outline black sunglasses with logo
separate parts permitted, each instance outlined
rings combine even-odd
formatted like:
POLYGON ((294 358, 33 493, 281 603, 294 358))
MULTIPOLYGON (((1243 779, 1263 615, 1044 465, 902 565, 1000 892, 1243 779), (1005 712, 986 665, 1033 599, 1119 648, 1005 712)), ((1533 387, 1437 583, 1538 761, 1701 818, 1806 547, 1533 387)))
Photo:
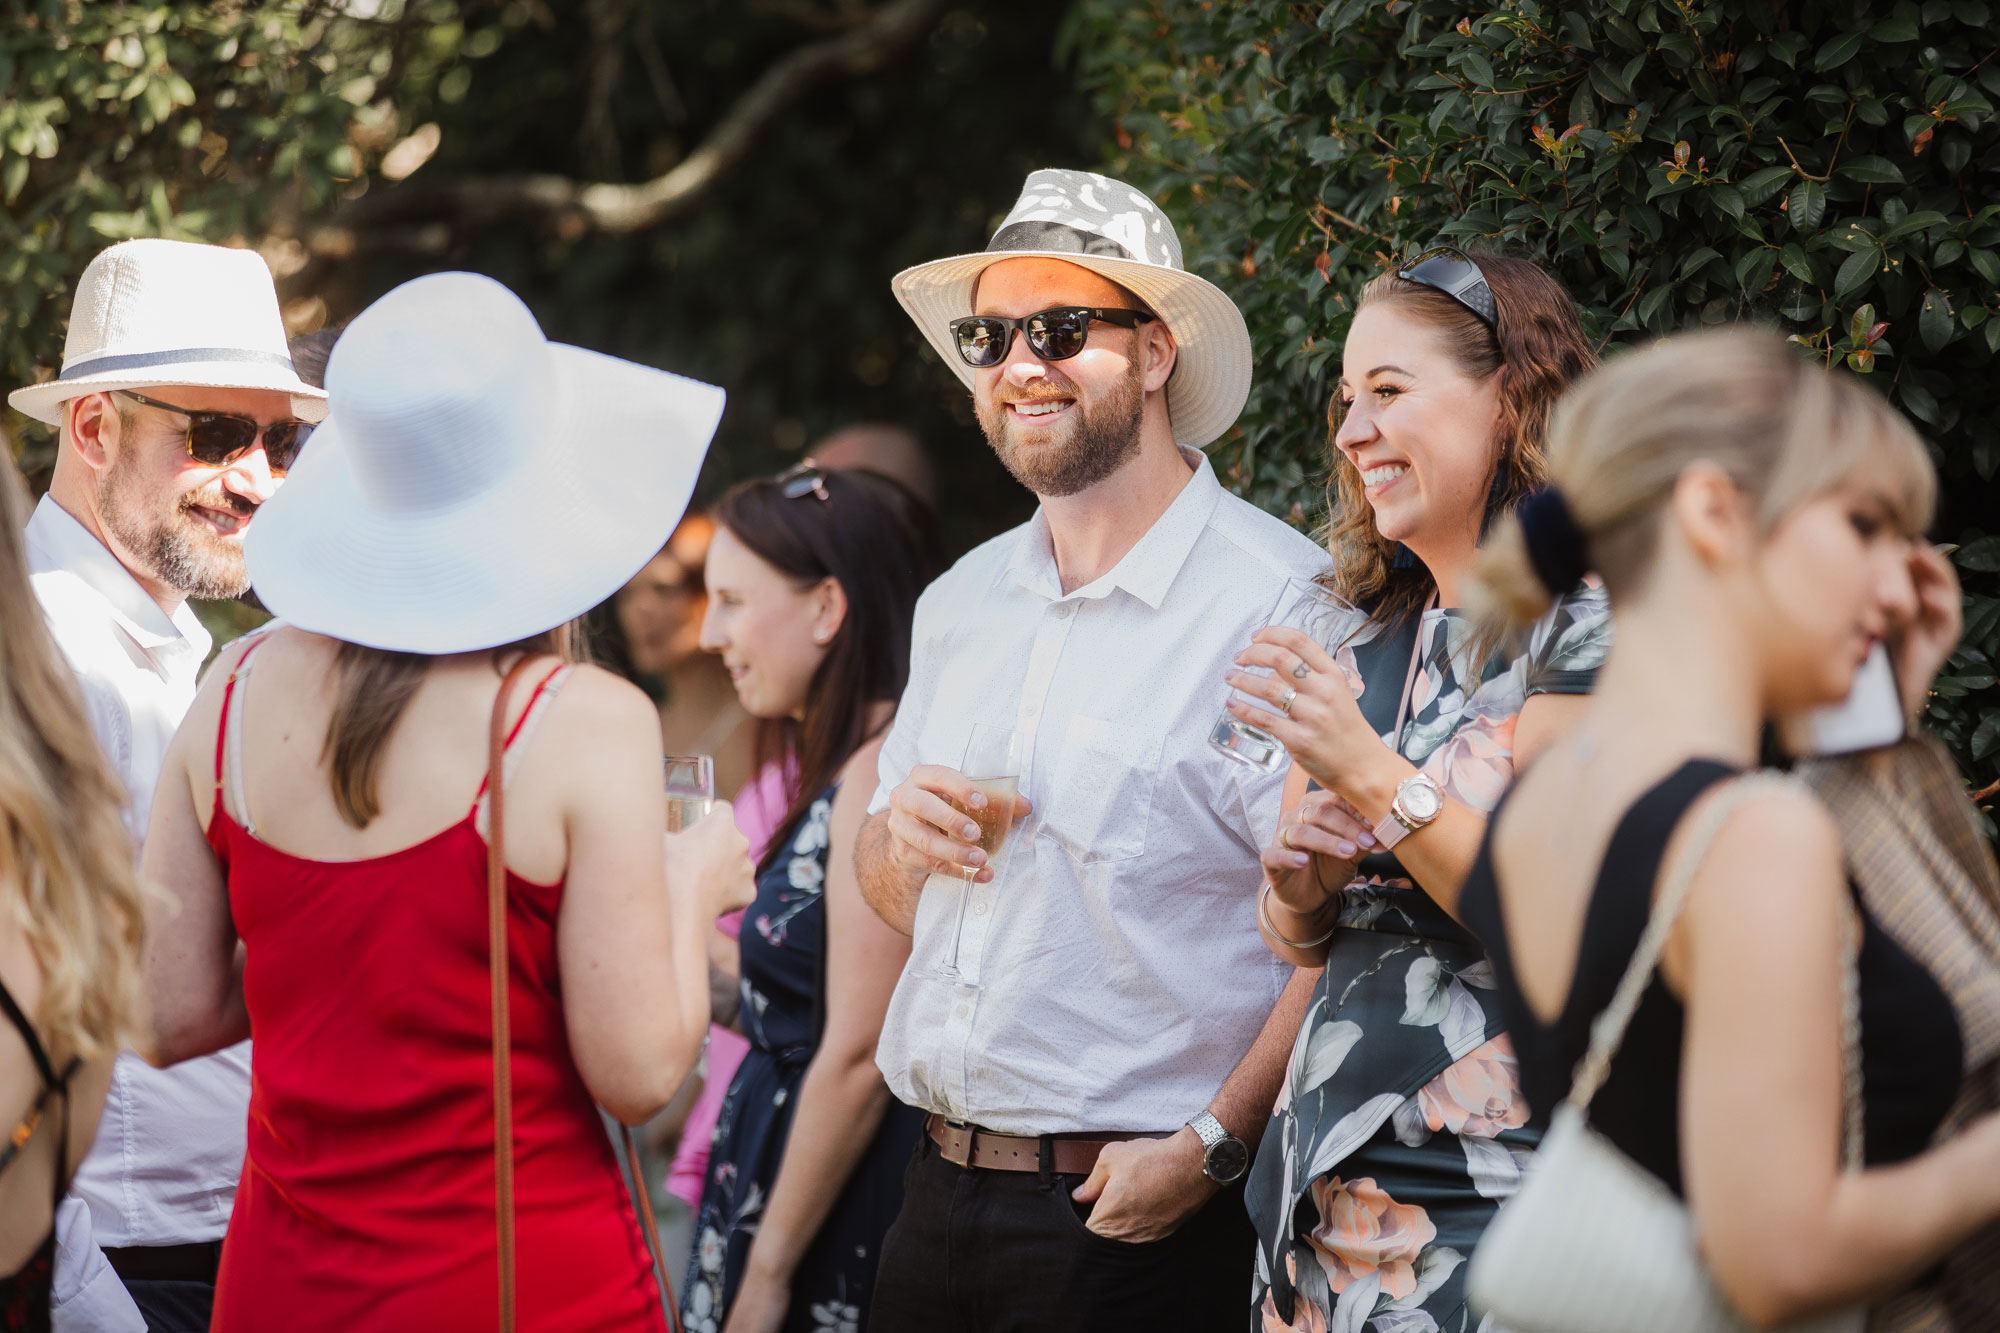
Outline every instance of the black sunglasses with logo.
POLYGON ((1477 264, 1463 251, 1454 246, 1440 245, 1427 250, 1398 272, 1399 278, 1434 288, 1452 297, 1486 323, 1498 335, 1497 303, 1491 288, 1477 264))
POLYGON ((147 406, 188 418, 184 447, 192 459, 206 466, 221 467, 233 464, 254 448, 261 434, 271 474, 282 475, 294 464, 312 428, 311 424, 297 419, 288 419, 262 425, 253 418, 230 413, 190 410, 123 389, 113 391, 147 406))
POLYGON ((965 316, 949 322, 960 356, 968 365, 978 368, 992 367, 1005 359, 1016 329, 1024 333, 1031 351, 1044 362, 1073 358, 1084 349, 1093 320, 1131 329, 1156 317, 1148 312, 1123 308, 1054 307, 1019 319, 990 315, 965 316))
POLYGON ((784 498, 796 499, 813 494, 822 502, 829 502, 830 496, 825 485, 826 472, 811 458, 807 458, 779 474, 774 480, 784 498))

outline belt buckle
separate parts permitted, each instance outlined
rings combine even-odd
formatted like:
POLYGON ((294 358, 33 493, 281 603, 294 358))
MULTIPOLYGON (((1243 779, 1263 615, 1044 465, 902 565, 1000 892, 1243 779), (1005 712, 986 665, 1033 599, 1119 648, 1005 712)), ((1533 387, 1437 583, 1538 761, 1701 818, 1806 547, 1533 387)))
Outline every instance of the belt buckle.
POLYGON ((977 1129, 968 1123, 946 1119, 943 1123, 944 1130, 943 1141, 939 1146, 941 1158, 949 1163, 962 1169, 969 1169, 974 1151, 977 1129))

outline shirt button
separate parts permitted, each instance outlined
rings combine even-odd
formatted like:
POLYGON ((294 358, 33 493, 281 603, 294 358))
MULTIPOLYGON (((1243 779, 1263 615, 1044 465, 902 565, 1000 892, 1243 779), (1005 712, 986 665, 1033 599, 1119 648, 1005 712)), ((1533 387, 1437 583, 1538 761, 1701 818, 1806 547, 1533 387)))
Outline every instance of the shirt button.
POLYGON ((977 916, 984 916, 987 912, 988 908, 986 902, 980 902, 974 905, 974 914, 977 916))
POLYGON ((954 1009, 954 1017, 960 1020, 963 1020, 969 1017, 969 1005, 961 1003, 954 1009))
POLYGON ((1074 603, 1062 602, 1055 605, 1052 609, 1052 613, 1059 619, 1066 619, 1074 612, 1074 603))

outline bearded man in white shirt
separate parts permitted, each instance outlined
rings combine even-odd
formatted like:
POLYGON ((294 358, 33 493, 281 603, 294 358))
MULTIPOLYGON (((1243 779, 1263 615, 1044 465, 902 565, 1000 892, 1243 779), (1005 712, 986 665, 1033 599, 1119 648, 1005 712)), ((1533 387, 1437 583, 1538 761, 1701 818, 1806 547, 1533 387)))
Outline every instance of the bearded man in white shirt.
POLYGON ((895 278, 897 297, 970 390, 989 444, 1043 503, 1029 523, 971 552, 926 592, 915 616, 911 677, 880 759, 880 787, 856 851, 862 886, 878 913, 914 939, 884 1026, 878 1062, 897 1096, 932 1113, 882 1255, 871 1324, 874 1333, 1221 1329, 1241 1326, 1254 1249, 1240 1178, 1274 1101, 1310 984, 1268 954, 1255 924, 1259 853, 1276 831, 1283 779, 1230 761, 1206 743, 1226 694, 1222 673, 1268 617, 1287 578, 1311 578, 1325 563, 1316 544, 1222 489, 1199 451, 1231 425, 1248 393, 1251 351, 1240 313, 1220 290, 1184 271, 1172 225, 1146 196, 1119 181, 1079 171, 1036 171, 985 252, 922 265, 895 278), (986 800, 958 769, 975 722, 1013 729, 1021 738, 1017 829, 990 866, 964 813, 986 800))
MULTIPOLYGON (((211 641, 186 599, 239 597, 248 588, 240 543, 259 505, 273 493, 326 397, 293 370, 270 272, 255 252, 159 240, 117 244, 94 258, 78 285, 60 375, 9 395, 13 407, 58 429, 59 451, 51 486, 24 530, 32 581, 59 645, 78 677, 95 731, 128 785, 130 828, 142 838, 164 752, 192 699, 211 641)), ((57 1330, 206 1330, 215 1276, 244 1152, 251 1057, 247 1044, 159 1071, 128 1051, 119 1058, 94 1145, 59 1212, 53 1319, 57 1330)))

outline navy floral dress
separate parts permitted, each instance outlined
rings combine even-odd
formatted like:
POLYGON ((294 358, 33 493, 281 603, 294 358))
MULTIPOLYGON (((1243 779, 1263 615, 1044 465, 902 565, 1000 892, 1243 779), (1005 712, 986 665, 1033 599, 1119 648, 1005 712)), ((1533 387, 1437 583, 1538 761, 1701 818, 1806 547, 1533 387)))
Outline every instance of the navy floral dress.
MULTIPOLYGON (((818 796, 780 844, 786 848, 761 874, 741 932, 741 1028, 750 1045, 719 1110, 695 1232, 696 1241, 684 1290, 683 1315, 689 1333, 719 1333, 742 1279, 745 1263, 780 1166, 802 1078, 820 1040, 824 1008, 826 936, 825 882, 829 819, 837 784, 818 796)), ((888 1111, 794 1274, 785 1330, 801 1333, 862 1333, 882 1239, 902 1203, 902 1176, 922 1125, 920 1113, 891 1099, 888 1111)))
MULTIPOLYGON (((1537 1139, 1496 1001, 1494 973, 1479 942, 1417 887, 1391 853, 1370 856, 1346 890, 1323 976, 1302 1025, 1273 1117, 1250 1175, 1246 1201, 1259 1234, 1251 1326, 1266 1333, 1473 1333, 1486 1327, 1464 1305, 1465 1263, 1501 1201, 1513 1193, 1537 1139)), ((1421 651, 1407 719, 1394 747, 1459 803, 1489 813, 1513 776, 1514 729, 1528 697, 1588 692, 1610 642, 1604 594, 1584 587, 1535 625, 1525 654, 1511 660, 1496 654, 1471 681, 1474 629, 1461 611, 1437 609, 1386 633, 1372 627, 1336 654, 1367 720, 1386 740, 1395 723, 1413 651, 1421 651)))

